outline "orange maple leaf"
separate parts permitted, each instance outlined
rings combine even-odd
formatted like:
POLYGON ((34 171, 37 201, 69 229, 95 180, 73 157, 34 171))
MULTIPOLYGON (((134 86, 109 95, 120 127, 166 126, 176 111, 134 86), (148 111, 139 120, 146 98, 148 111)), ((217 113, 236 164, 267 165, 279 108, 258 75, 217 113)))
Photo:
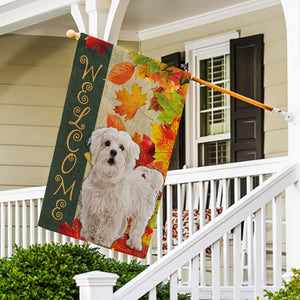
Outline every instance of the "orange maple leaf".
POLYGON ((152 130, 152 136, 150 137, 153 142, 154 142, 155 146, 155 154, 153 157, 155 158, 154 163, 159 161, 163 163, 163 169, 167 169, 171 158, 172 152, 179 125, 179 121, 177 118, 173 120, 172 124, 168 125, 158 124, 151 124, 152 130))
POLYGON ((126 115, 125 117, 125 121, 131 120, 135 115, 137 111, 141 106, 145 105, 145 102, 147 98, 147 94, 142 94, 142 87, 139 87, 137 83, 134 83, 132 87, 132 94, 129 93, 126 88, 124 88, 120 91, 116 91, 116 100, 120 101, 122 104, 114 108, 114 111, 118 114, 122 116, 126 115))
POLYGON ((127 62, 124 62, 114 65, 109 74, 109 75, 106 80, 108 80, 115 84, 119 85, 123 84, 129 80, 132 76, 135 70, 135 66, 133 63, 127 62))
POLYGON ((139 78, 144 79, 146 78, 150 81, 151 72, 150 71, 150 63, 147 63, 143 65, 139 65, 137 68, 137 71, 135 75, 137 77, 141 77, 139 78))
POLYGON ((71 237, 85 241, 86 241, 84 238, 80 237, 81 223, 77 216, 72 222, 72 226, 71 228, 67 222, 58 224, 59 228, 59 232, 57 232, 71 237))
POLYGON ((118 131, 126 131, 126 130, 125 126, 120 117, 116 116, 117 115, 109 114, 107 111, 107 127, 112 127, 118 129, 118 131))

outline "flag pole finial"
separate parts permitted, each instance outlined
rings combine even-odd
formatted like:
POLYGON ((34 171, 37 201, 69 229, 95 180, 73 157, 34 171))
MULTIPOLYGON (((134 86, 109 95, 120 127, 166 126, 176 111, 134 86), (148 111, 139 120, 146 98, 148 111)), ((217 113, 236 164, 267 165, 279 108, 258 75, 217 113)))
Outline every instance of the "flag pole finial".
POLYGON ((76 38, 74 39, 79 40, 80 36, 80 33, 78 32, 73 31, 75 30, 69 29, 66 33, 67 37, 70 38, 76 38))

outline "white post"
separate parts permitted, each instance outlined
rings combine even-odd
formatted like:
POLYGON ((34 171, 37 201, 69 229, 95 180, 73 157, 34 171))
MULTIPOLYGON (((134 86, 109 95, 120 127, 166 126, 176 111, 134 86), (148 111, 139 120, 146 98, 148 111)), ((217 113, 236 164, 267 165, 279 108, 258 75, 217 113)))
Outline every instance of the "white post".
MULTIPOLYGON (((287 47, 288 85, 288 111, 293 113, 293 122, 290 122, 288 126, 288 151, 290 160, 300 163, 300 141, 299 137, 300 129, 300 105, 299 94, 300 72, 300 0, 281 0, 284 12, 287 32, 287 47)), ((286 211, 286 236, 287 264, 288 272, 293 267, 300 268, 300 235, 299 231, 300 225, 299 210, 300 212, 300 182, 297 183, 287 190, 286 211)))
POLYGON ((113 300, 113 287, 116 283, 119 276, 116 274, 109 273, 97 271, 93 271, 91 272, 85 273, 74 276, 74 280, 76 281, 77 286, 79 286, 79 293, 80 291, 79 300, 97 300, 102 299, 109 300, 113 300))

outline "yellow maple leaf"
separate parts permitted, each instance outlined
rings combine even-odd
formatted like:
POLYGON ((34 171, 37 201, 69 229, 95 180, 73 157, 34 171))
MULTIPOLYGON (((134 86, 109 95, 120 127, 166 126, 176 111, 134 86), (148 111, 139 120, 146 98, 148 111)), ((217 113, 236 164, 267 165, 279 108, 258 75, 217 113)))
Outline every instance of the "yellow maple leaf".
POLYGON ((162 162, 163 164, 163 169, 167 169, 171 158, 172 153, 175 140, 179 125, 179 121, 178 119, 174 119, 174 121, 169 125, 168 126, 160 124, 151 124, 152 128, 152 134, 150 138, 154 142, 155 146, 155 153, 153 157, 155 158, 154 163, 157 162, 162 162))
POLYGON ((137 83, 132 84, 132 94, 129 93, 127 89, 123 87, 124 88, 120 91, 116 91, 116 100, 120 101, 122 104, 114 108, 114 111, 118 114, 122 116, 126 115, 125 117, 125 121, 131 120, 135 115, 137 111, 141 106, 145 105, 145 102, 147 98, 147 94, 142 94, 142 87, 139 87, 137 83))

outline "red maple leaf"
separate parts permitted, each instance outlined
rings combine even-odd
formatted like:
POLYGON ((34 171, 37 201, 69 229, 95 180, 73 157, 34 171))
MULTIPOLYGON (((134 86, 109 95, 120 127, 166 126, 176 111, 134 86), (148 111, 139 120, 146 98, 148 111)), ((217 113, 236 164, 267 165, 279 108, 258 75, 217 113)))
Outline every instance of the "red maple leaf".
POLYGON ((141 135, 136 132, 132 138, 133 141, 139 145, 140 149, 140 157, 136 164, 136 166, 147 166, 153 162, 154 160, 155 149, 155 145, 153 142, 147 135, 143 134, 143 140, 141 136, 141 135))
POLYGON ((74 238, 79 239, 83 241, 87 241, 84 238, 80 237, 80 231, 82 226, 77 216, 72 222, 72 226, 71 228, 67 222, 58 224, 59 228, 59 232, 58 233, 66 235, 74 238))
POLYGON ((176 84, 174 85, 179 85, 180 81, 181 78, 184 71, 183 70, 179 70, 179 71, 169 76, 169 80, 171 80, 176 84))
POLYGON ((95 38, 91 36, 88 36, 85 38, 86 42, 86 48, 92 48, 93 50, 97 48, 98 55, 101 56, 106 50, 107 45, 110 49, 112 46, 112 44, 106 42, 99 39, 95 38))

